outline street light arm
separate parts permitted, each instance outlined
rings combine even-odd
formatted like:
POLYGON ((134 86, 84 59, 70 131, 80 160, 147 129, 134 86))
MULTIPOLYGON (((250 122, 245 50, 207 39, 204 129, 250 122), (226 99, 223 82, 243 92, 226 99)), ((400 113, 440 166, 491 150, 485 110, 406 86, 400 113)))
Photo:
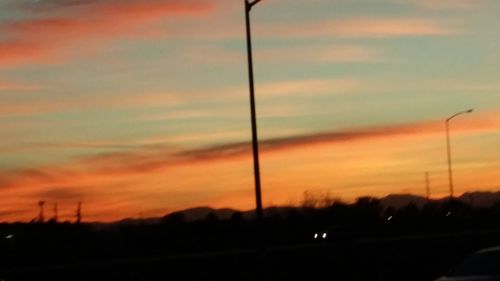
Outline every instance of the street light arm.
POLYGON ((445 120, 448 122, 454 118, 458 116, 463 114, 472 113, 473 111, 473 109, 470 109, 465 111, 459 112, 457 113, 445 120))
POLYGON ((253 2, 249 2, 249 0, 246 0, 247 5, 248 9, 250 9, 255 5, 259 3, 259 2, 263 0, 254 0, 253 2))

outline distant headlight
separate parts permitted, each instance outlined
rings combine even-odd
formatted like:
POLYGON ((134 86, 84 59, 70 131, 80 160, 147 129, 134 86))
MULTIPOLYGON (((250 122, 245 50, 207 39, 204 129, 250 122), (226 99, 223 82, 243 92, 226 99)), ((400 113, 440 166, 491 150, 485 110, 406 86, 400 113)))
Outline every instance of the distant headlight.
POLYGON ((314 235, 314 239, 317 239, 319 235, 320 234, 316 233, 314 235))
POLYGON ((322 238, 325 239, 327 238, 327 234, 325 231, 322 235, 322 238))

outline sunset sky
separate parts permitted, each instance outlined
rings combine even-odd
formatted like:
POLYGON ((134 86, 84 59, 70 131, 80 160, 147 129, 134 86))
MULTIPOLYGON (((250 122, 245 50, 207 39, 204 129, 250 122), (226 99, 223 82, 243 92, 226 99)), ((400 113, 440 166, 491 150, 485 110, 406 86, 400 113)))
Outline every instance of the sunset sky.
MULTIPOLYGON (((53 203, 58 202, 61 219, 73 219, 78 201, 82 200, 84 221, 111 221, 127 217, 160 216, 173 211, 196 206, 227 207, 247 210, 255 207, 243 0, 0 0, 0 192, 0 221, 28 221, 37 216, 37 200, 47 201, 46 216, 50 217, 53 203)), ((263 0, 252 11, 255 76, 264 206, 300 204, 305 190, 349 201, 363 195, 382 196, 393 193, 425 194, 425 172, 429 171, 433 198, 447 196, 448 188, 444 119, 458 112, 474 107, 474 113, 459 116, 451 122, 455 188, 457 194, 477 190, 500 191, 500 0, 263 0)))

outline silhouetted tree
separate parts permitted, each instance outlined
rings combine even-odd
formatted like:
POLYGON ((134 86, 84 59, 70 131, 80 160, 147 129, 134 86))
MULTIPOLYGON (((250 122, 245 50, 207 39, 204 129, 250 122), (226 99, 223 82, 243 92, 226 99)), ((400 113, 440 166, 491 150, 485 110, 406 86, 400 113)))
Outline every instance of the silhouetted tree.
POLYGON ((470 206, 463 202, 463 201, 456 199, 453 198, 446 201, 442 203, 442 212, 446 215, 450 215, 454 217, 463 217, 467 215, 470 211, 470 206))
POLYGON ((431 202, 426 203, 422 208, 421 212, 424 217, 427 218, 435 218, 440 215, 440 210, 441 208, 439 203, 431 201, 431 202))
POLYGON ((211 212, 205 217, 204 221, 208 223, 214 223, 218 222, 219 219, 218 218, 216 214, 212 212, 211 212))
POLYGON ((371 197, 359 197, 353 207, 355 211, 356 217, 357 220, 362 223, 372 223, 377 221, 380 219, 383 208, 379 200, 375 198, 371 197))
POLYGON ((397 213, 398 218, 402 219, 403 220, 414 220, 418 217, 420 213, 418 208, 416 204, 414 202, 410 202, 409 204, 399 209, 397 213))
POLYGON ((238 211, 236 212, 235 212, 231 215, 230 220, 232 222, 239 222, 243 221, 243 213, 238 211))
POLYGON ((319 202, 318 198, 312 193, 310 191, 306 190, 303 194, 303 199, 301 205, 304 208, 315 208, 318 206, 319 202))
POLYGON ((328 209, 328 215, 329 219, 336 223, 346 224, 347 223, 352 223, 352 208, 348 205, 339 200, 336 200, 328 209))

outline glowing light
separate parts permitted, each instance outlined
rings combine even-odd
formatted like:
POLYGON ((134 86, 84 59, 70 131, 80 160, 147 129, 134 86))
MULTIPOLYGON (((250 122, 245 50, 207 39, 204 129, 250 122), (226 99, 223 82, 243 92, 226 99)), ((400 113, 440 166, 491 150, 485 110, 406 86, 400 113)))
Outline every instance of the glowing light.
POLYGON ((314 235, 314 239, 317 239, 318 237, 318 233, 315 233, 314 235))
POLYGON ((325 233, 322 234, 322 238, 325 239, 326 239, 327 235, 326 231, 325 233))

